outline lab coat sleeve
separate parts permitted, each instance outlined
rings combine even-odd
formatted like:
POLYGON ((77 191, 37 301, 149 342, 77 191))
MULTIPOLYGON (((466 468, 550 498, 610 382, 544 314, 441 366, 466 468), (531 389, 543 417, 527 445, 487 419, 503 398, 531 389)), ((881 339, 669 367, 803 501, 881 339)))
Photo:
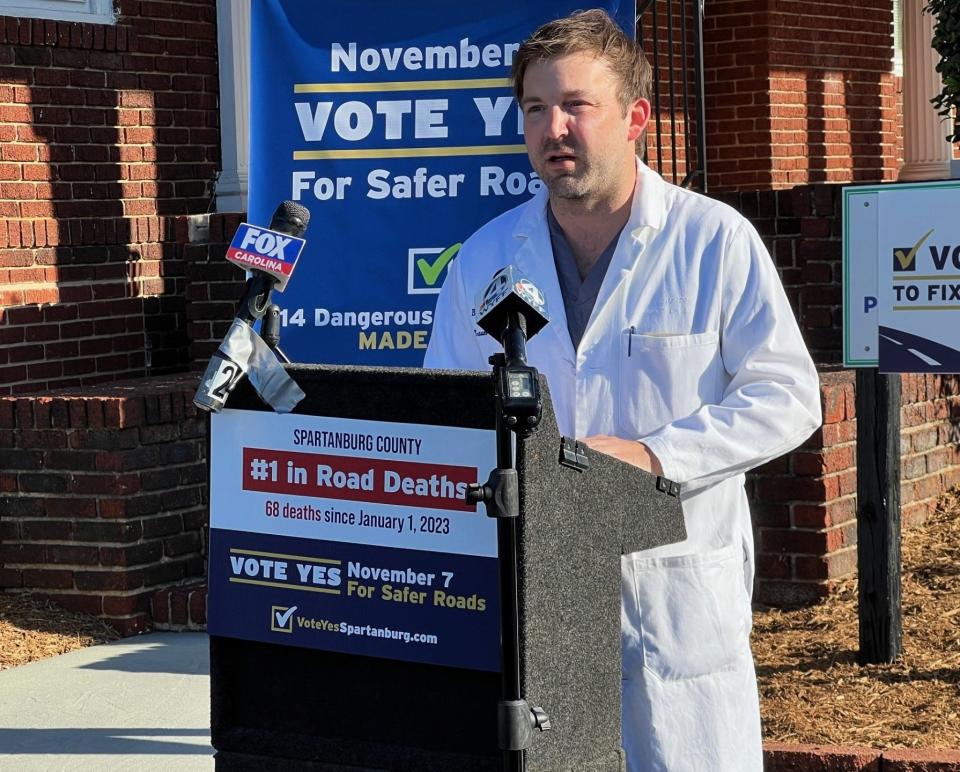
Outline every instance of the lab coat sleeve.
POLYGON ((435 308, 431 335, 423 364, 424 368, 441 369, 484 370, 489 368, 474 331, 471 301, 466 294, 461 269, 466 244, 449 270, 435 308))
POLYGON ((738 474, 766 462, 796 447, 821 424, 818 374, 809 355, 772 260, 754 228, 744 221, 729 239, 722 256, 720 295, 720 355, 728 380, 718 404, 705 404, 693 413, 672 422, 641 439, 660 460, 666 477, 696 489, 738 474))

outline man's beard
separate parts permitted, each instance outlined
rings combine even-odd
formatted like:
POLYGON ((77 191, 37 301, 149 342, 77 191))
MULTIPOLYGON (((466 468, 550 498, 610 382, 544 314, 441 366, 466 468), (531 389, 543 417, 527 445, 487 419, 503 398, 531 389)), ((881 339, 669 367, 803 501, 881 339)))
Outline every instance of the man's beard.
POLYGON ((560 199, 577 200, 588 197, 596 186, 595 173, 595 168, 579 151, 575 145, 563 145, 551 144, 544 146, 541 150, 542 168, 536 170, 552 196, 560 199), (561 172, 551 176, 546 173, 547 157, 554 154, 574 156, 575 169, 571 172, 561 172))
POLYGON ((545 183, 551 196, 559 199, 574 200, 579 200, 585 198, 590 194, 591 190, 590 179, 576 176, 565 174, 558 177, 554 177, 545 183))

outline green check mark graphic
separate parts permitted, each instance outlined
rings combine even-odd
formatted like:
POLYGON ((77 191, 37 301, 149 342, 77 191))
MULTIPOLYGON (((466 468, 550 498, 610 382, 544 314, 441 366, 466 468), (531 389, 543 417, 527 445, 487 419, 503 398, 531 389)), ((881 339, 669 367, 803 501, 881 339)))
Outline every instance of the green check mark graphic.
POLYGON ((434 286, 443 270, 456 255, 462 246, 462 243, 456 243, 442 251, 435 259, 432 263, 423 258, 420 258, 415 262, 426 284, 430 286, 434 286))
POLYGON ((904 270, 910 265, 919 249, 931 234, 933 233, 934 229, 930 229, 927 233, 923 235, 919 241, 911 248, 909 252, 905 255, 902 250, 895 250, 894 254, 902 270, 904 270))

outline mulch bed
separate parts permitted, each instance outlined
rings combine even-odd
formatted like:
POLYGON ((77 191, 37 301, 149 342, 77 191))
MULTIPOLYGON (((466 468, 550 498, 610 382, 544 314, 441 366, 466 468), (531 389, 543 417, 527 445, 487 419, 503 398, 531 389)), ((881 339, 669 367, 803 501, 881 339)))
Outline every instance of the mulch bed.
POLYGON ((924 525, 904 531, 902 541, 902 565, 903 655, 891 665, 857 665, 858 636, 857 587, 855 578, 842 581, 837 592, 820 605, 791 611, 763 610, 754 615, 753 649, 757 663, 765 739, 779 742, 869 746, 880 748, 960 748, 960 514, 960 494, 953 492, 943 498, 937 511, 924 525))
POLYGON ((116 639, 117 635, 110 627, 96 617, 69 612, 47 601, 25 595, 0 592, 0 671, 47 657, 58 655, 87 646, 116 639))

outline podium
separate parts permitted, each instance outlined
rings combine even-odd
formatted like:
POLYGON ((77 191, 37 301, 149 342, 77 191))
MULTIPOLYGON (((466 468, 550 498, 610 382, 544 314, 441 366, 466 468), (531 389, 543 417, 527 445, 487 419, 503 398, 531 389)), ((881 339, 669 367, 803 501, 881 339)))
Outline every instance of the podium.
MULTIPOLYGON (((284 518, 268 512, 275 504, 267 495, 264 513, 234 502, 230 476, 244 453, 265 443, 255 430, 218 436, 219 416, 214 416, 211 434, 210 662, 212 739, 217 770, 333 772, 496 772, 502 767, 496 710, 501 697, 500 673, 491 652, 499 639, 495 580, 490 584, 491 557, 467 554, 448 556, 458 577, 452 581, 430 561, 444 557, 408 549, 323 542, 327 526, 315 530, 331 557, 345 549, 379 550, 385 567, 395 555, 409 579, 407 597, 421 604, 392 603, 379 594, 366 601, 371 618, 390 613, 388 626, 439 631, 437 647, 375 648, 393 643, 364 637, 362 652, 354 651, 360 636, 316 635, 310 648, 292 644, 293 607, 354 603, 327 614, 334 622, 362 603, 346 597, 346 579, 361 563, 346 557, 335 578, 334 559, 305 556, 301 562, 267 535, 244 532, 246 522, 268 531, 284 518), (283 586, 283 582, 318 576, 336 587, 283 586), (481 613, 477 609, 479 596, 491 596, 481 613), (294 599, 274 604, 271 593, 294 599)), ((545 383, 541 381, 545 401, 539 431, 515 442, 519 488, 518 559, 520 670, 523 697, 549 714, 551 731, 537 733, 524 755, 527 772, 619 772, 625 768, 620 738, 620 555, 685 539, 683 518, 676 492, 652 475, 578 445, 564 453, 545 383)), ((493 438, 497 419, 492 375, 458 371, 290 365, 287 369, 307 395, 292 414, 271 414, 244 381, 226 403, 233 425, 265 426, 268 420, 295 427, 324 416, 325 426, 368 426, 357 421, 422 427, 428 437, 448 426, 493 438)), ((472 527, 488 528, 481 504, 462 518, 472 527)), ((460 537, 457 550, 470 552, 488 537, 460 537)), ((476 469, 474 482, 485 481, 490 469, 476 469)), ((325 468, 310 485, 330 480, 325 468)), ((286 474, 297 480, 295 455, 286 474)), ((375 449, 364 457, 371 466, 378 459, 375 449)), ((393 582, 389 593, 400 592, 405 582, 393 582)), ((457 440, 443 452, 462 452, 457 440)), ((352 496, 374 495, 355 489, 352 496)))

